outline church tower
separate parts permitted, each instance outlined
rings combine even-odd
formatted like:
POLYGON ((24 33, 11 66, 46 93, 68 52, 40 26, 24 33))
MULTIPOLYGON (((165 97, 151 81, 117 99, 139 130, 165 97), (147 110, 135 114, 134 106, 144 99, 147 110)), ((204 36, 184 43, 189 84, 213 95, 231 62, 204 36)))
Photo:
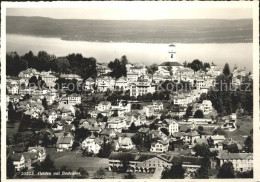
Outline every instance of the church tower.
POLYGON ((169 58, 169 62, 176 62, 176 49, 175 45, 172 44, 170 45, 169 46, 168 54, 169 58))

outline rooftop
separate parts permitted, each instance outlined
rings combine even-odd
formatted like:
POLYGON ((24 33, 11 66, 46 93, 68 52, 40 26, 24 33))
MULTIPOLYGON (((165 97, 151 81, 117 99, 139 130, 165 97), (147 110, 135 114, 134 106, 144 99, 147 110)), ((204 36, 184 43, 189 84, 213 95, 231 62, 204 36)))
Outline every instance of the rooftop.
POLYGON ((180 63, 176 62, 164 62, 159 65, 160 66, 182 66, 180 63))

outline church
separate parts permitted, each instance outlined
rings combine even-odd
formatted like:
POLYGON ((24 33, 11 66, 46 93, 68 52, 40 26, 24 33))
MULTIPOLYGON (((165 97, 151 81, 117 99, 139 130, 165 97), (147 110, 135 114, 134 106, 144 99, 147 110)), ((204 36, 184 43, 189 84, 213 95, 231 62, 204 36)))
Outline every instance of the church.
POLYGON ((169 44, 168 53, 168 61, 166 62, 164 62, 159 65, 158 66, 158 71, 160 72, 164 72, 165 70, 169 71, 173 71, 171 72, 173 73, 182 68, 183 68, 183 65, 176 61, 176 46, 172 44, 170 46, 169 44))

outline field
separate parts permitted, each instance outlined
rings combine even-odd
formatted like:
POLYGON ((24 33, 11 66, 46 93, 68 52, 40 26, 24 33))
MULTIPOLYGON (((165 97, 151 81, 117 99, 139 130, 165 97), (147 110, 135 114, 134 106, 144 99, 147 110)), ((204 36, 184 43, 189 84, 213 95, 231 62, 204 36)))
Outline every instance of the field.
POLYGON ((190 19, 182 20, 184 19, 139 21, 133 20, 101 20, 55 19, 40 17, 27 17, 7 16, 7 21, 6 25, 8 34, 18 34, 60 38, 66 40, 75 40, 95 42, 110 42, 155 43, 169 43, 173 42, 178 43, 247 43, 252 42, 252 33, 253 21, 249 19, 233 20, 227 20, 213 19, 209 20, 205 19, 194 20, 190 19))
POLYGON ((13 135, 16 134, 19 126, 19 123, 15 123, 13 127, 12 128, 11 124, 7 123, 7 127, 6 132, 7 132, 7 136, 9 139, 13 138, 13 135))
POLYGON ((253 119, 250 117, 245 117, 241 118, 238 118, 237 121, 236 126, 238 126, 240 127, 236 130, 232 132, 227 132, 229 138, 233 138, 232 139, 237 141, 241 141, 243 142, 246 138, 246 137, 250 135, 250 130, 253 129, 253 119))
MULTIPOLYGON (((58 153, 53 150, 54 151, 49 150, 48 152, 52 152, 51 156, 54 160, 54 164, 57 168, 61 168, 62 166, 66 166, 74 171, 78 170, 79 167, 83 167, 89 174, 89 178, 93 178, 95 172, 101 167, 107 169, 108 167, 108 160, 107 158, 89 157, 81 157, 81 153, 73 152, 62 152, 58 153)), ((106 174, 106 178, 109 179, 114 179, 112 178, 118 179, 122 179, 126 173, 120 173, 107 171, 106 174)), ((145 173, 135 173, 137 179, 147 179, 152 178, 153 174, 145 173)))
POLYGON ((91 178, 92 178, 94 173, 100 168, 107 168, 108 166, 108 159, 95 157, 81 157, 81 153, 73 152, 64 152, 66 153, 60 152, 62 153, 56 153, 56 157, 52 156, 54 159, 54 165, 58 168, 63 167, 61 166, 66 166, 74 171, 77 171, 79 167, 82 167, 89 173, 90 177, 91 178))

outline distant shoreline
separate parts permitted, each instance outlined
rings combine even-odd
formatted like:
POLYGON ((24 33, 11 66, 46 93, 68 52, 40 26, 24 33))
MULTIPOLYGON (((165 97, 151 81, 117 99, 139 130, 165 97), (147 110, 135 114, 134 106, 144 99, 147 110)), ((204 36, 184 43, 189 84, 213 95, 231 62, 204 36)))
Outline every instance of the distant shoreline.
POLYGON ((245 43, 253 43, 253 40, 237 41, 230 42, 226 41, 220 42, 208 42, 206 41, 202 42, 198 42, 194 41, 194 42, 189 41, 185 42, 186 41, 180 42, 160 42, 136 41, 112 41, 106 40, 108 41, 100 40, 93 40, 89 39, 89 40, 78 39, 70 37, 55 36, 47 35, 43 35, 27 34, 19 33, 21 34, 15 33, 8 33, 5 35, 11 35, 28 36, 40 38, 55 38, 66 41, 77 41, 99 43, 132 43, 149 44, 172 44, 170 43, 179 44, 228 44, 245 43))
POLYGON ((208 43, 253 43, 253 21, 250 19, 228 20, 223 20, 215 19, 211 20, 203 19, 183 19, 161 20, 151 20, 147 21, 133 20, 129 21, 119 20, 99 20, 65 19, 54 19, 39 17, 23 17, 7 16, 6 23, 6 30, 7 34, 18 34, 35 36, 60 38, 62 40, 97 42, 114 42, 141 43, 167 44, 174 43, 201 43, 199 44, 208 43))

